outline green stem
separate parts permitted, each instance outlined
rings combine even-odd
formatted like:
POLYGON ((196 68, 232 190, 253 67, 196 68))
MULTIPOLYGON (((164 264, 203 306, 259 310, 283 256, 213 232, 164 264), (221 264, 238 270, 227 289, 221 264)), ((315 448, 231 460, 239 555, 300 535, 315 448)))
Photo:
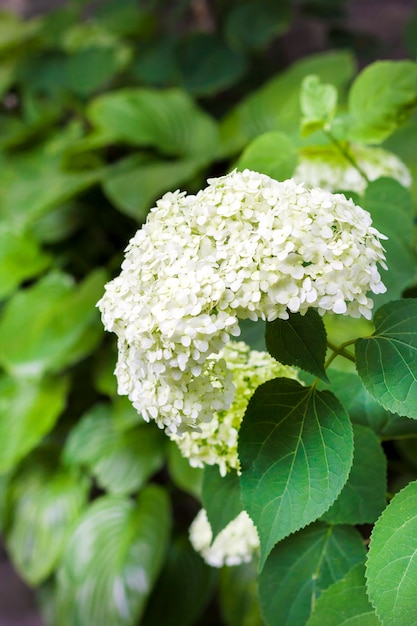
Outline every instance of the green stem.
POLYGON ((341 153, 349 162, 352 166, 353 165, 369 185, 369 181, 370 182, 368 177, 364 171, 359 165, 349 152, 337 138, 332 134, 330 130, 324 128, 323 131, 330 140, 337 148, 341 153))
POLYGON ((343 343, 338 346, 327 340, 328 347, 332 350, 332 354, 330 356, 327 360, 324 366, 326 370, 334 359, 338 356, 342 356, 347 359, 354 363, 356 362, 355 357, 350 352, 346 350, 346 347, 355 343, 356 340, 350 340, 343 343))

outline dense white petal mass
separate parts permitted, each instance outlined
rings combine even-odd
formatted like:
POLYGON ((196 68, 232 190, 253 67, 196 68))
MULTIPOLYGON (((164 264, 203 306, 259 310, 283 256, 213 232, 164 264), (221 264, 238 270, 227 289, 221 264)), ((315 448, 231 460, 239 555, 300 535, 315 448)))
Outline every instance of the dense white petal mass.
POLYGON ((196 467, 204 467, 204 465, 218 465, 220 473, 224 477, 229 470, 240 470, 237 446, 238 433, 245 411, 250 399, 257 388, 263 383, 274 378, 283 377, 297 379, 297 370, 278 362, 266 352, 252 350, 243 342, 229 341, 219 355, 224 359, 227 370, 231 372, 232 380, 235 390, 233 402, 229 409, 214 413, 213 419, 209 422, 200 424, 199 428, 179 435, 170 433, 170 438, 176 442, 184 457, 188 458, 191 466, 196 467))
POLYGON ((119 394, 126 394, 146 420, 153 419, 170 433, 184 432, 211 420, 216 412, 227 410, 233 401, 234 391, 231 374, 219 353, 232 337, 239 335, 238 319, 288 319, 290 312, 304 313, 313 306, 321 315, 328 311, 345 315, 370 318, 373 303, 367 292, 380 293, 385 291, 378 269, 378 264, 385 268, 381 234, 372 226, 370 214, 341 195, 316 188, 308 189, 291 179, 281 183, 259 173, 247 170, 210 180, 208 186, 194 196, 179 192, 165 194, 151 211, 145 224, 130 241, 120 275, 106 285, 105 294, 98 304, 105 328, 117 334, 119 355, 116 370, 119 394))
POLYGON ((208 521, 206 511, 201 509, 192 523, 189 530, 190 541, 194 548, 204 559, 208 564, 214 567, 222 567, 223 565, 232 566, 251 561, 254 554, 259 548, 259 538, 256 528, 247 513, 243 511, 220 532, 212 543, 212 531, 208 521))
POLYGON ((352 161, 358 165, 360 169, 354 166, 338 149, 331 146, 319 147, 312 149, 307 148, 302 152, 294 174, 295 180, 302 182, 309 187, 320 187, 329 191, 348 190, 361 194, 365 191, 367 184, 366 177, 370 182, 381 177, 392 177, 406 187, 410 187, 412 182, 411 173, 405 164, 394 154, 382 148, 357 145, 352 144, 348 150, 352 161), (366 178, 362 175, 361 171, 365 174, 366 178))

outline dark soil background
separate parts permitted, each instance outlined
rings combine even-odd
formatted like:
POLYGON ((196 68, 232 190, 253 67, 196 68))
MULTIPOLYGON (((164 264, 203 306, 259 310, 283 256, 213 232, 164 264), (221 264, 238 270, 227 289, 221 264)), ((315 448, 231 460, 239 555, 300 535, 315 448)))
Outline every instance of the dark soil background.
MULTIPOLYGON (((355 48, 361 66, 380 58, 400 59, 409 56, 404 44, 404 32, 406 25, 417 7, 415 0, 347 0, 346 5, 346 12, 343 17, 326 15, 325 19, 299 14, 294 21, 290 29, 281 39, 272 53, 280 56, 279 65, 285 66, 297 59, 312 53, 328 49, 333 45, 339 47, 344 45, 355 48)), ((33 594, 17 576, 10 565, 5 550, 0 546, 0 626, 44 626, 38 612, 33 594)), ((31 17, 66 4, 65 0, 0 0, 0 10, 11 10, 25 17, 31 17)), ((200 0, 194 0, 195 4, 205 4, 200 0)))

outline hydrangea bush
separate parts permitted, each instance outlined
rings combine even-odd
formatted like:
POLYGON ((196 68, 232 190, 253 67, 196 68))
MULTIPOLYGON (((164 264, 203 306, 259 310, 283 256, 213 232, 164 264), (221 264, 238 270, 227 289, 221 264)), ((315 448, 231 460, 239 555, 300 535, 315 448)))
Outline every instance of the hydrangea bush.
MULTIPOLYGON (((352 51, 336 50, 307 57, 278 72, 271 67, 272 47, 290 23, 295 3, 253 0, 243 3, 176 3, 163 23, 167 3, 106 0, 85 20, 82 1, 30 21, 2 13, 3 34, 0 38, 0 161, 0 523, 4 545, 17 573, 37 594, 45 626, 221 626, 319 626, 346 623, 408 626, 417 623, 415 588, 417 509, 417 333, 416 215, 417 65, 414 61, 375 61, 358 72, 352 51), (214 16, 186 12, 198 6, 213 8, 214 16), (201 32, 202 21, 217 32, 201 32)), ((309 15, 323 8, 323 1, 308 4, 309 15)))

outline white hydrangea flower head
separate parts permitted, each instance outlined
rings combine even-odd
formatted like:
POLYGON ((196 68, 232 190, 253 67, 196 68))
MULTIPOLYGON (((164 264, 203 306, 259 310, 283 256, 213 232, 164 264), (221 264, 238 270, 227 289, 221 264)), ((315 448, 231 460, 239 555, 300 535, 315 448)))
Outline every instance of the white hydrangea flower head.
MULTIPOLYGON (((330 146, 307 149, 302 152, 294 174, 294 179, 300 182, 304 182, 308 187, 319 187, 332 192, 339 190, 350 190, 363 195, 368 183, 360 172, 337 148, 330 146)), ((349 151, 352 157, 366 175, 369 181, 385 176, 394 178, 405 187, 411 187, 412 179, 409 169, 396 155, 382 148, 351 144, 349 151)))
POLYGON ((259 537, 255 526, 245 510, 243 511, 222 530, 218 534, 212 543, 212 532, 205 509, 201 509, 192 523, 189 529, 189 535, 191 543, 195 550, 202 556, 206 563, 214 567, 233 566, 246 562, 250 562, 259 548, 259 537))
POLYGON ((98 303, 105 328, 118 334, 119 357, 115 372, 118 380, 118 392, 127 396, 146 421, 152 419, 168 432, 184 432, 212 419, 214 413, 229 409, 234 397, 232 377, 219 353, 232 336, 239 336, 238 319, 288 319, 290 311, 304 314, 312 306, 322 315, 327 311, 357 317, 371 317, 372 301, 367 294, 385 292, 377 264, 385 268, 381 234, 372 226, 370 214, 341 195, 318 189, 307 189, 292 179, 280 182, 258 173, 246 170, 210 180, 207 187, 194 196, 178 192, 165 194, 151 211, 145 224, 129 242, 120 275, 106 285, 105 294, 98 303))
POLYGON ((269 353, 251 350, 249 346, 242 341, 230 341, 221 351, 220 356, 224 359, 227 369, 232 375, 232 382, 235 388, 234 398, 230 408, 214 413, 213 419, 207 423, 201 423, 199 428, 179 435, 170 433, 170 438, 176 442, 184 457, 188 458, 191 466, 196 467, 204 467, 204 465, 218 465, 220 473, 224 477, 229 470, 240 470, 237 447, 238 433, 245 412, 250 399, 257 388, 263 383, 278 377, 297 379, 297 371, 293 368, 277 362, 269 353))

